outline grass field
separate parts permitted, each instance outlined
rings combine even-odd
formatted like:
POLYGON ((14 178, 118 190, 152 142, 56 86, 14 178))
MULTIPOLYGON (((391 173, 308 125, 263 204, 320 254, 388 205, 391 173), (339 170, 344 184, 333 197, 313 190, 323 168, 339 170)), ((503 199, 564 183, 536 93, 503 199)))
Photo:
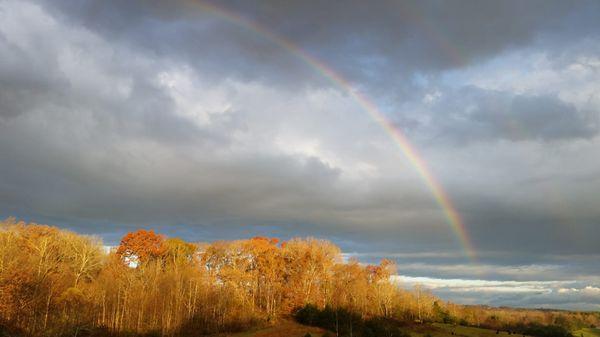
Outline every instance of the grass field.
POLYGON ((583 329, 577 330, 572 332, 573 336, 576 337, 600 337, 600 329, 585 328, 583 329))
POLYGON ((495 330, 472 327, 461 326, 457 326, 450 324, 436 323, 429 325, 414 326, 407 331, 414 337, 424 337, 428 336, 435 337, 449 337, 453 336, 462 337, 497 337, 501 336, 522 337, 519 335, 513 334, 509 335, 507 331, 500 331, 497 335, 495 330))

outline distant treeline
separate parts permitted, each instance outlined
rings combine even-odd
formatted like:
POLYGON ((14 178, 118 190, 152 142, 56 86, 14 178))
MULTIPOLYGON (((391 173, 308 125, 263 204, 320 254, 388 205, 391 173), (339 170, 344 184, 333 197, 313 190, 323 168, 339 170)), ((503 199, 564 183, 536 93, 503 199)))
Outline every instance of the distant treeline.
POLYGON ((273 323, 281 318, 311 310, 322 317, 338 317, 337 326, 332 327, 329 319, 320 320, 327 329, 338 328, 344 336, 347 325, 340 328, 339 322, 349 318, 366 337, 383 329, 395 336, 400 334, 390 322, 430 322, 435 321, 496 328, 512 326, 558 325, 569 329, 600 324, 599 314, 464 306, 443 302, 418 287, 411 291, 403 290, 389 280, 396 271, 393 262, 384 259, 379 265, 363 265, 355 261, 343 262, 339 248, 327 241, 310 238, 281 242, 273 238, 256 237, 251 239, 208 243, 190 243, 178 238, 167 238, 150 230, 139 230, 125 235, 117 248, 106 253, 99 239, 48 226, 18 222, 12 218, 0 222, 0 335, 25 336, 128 336, 136 335, 191 336, 243 330, 253 326, 273 323))

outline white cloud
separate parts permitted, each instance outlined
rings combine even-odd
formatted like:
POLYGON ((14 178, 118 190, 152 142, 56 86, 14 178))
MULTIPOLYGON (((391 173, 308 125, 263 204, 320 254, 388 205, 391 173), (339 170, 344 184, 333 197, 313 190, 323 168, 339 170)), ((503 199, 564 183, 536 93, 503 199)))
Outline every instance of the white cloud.
POLYGON ((410 289, 418 285, 430 290, 436 295, 445 300, 450 300, 458 303, 469 304, 506 305, 521 307, 569 309, 586 310, 597 310, 600 306, 600 288, 577 281, 511 281, 468 279, 447 279, 427 277, 413 277, 397 275, 392 278, 399 286, 410 289))
POLYGON ((418 284, 430 289, 439 289, 448 290, 456 292, 483 292, 518 293, 552 293, 555 288, 562 285, 575 283, 572 281, 496 281, 472 279, 443 279, 427 277, 413 277, 398 275, 392 279, 399 284, 410 288, 418 284))

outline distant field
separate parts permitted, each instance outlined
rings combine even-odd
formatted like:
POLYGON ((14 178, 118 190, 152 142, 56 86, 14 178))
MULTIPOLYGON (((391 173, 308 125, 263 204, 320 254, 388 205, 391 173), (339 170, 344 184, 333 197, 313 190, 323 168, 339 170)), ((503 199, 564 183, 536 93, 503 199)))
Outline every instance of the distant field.
POLYGON ((573 336, 576 337, 600 337, 600 329, 585 328, 583 329, 577 330, 572 332, 573 336))

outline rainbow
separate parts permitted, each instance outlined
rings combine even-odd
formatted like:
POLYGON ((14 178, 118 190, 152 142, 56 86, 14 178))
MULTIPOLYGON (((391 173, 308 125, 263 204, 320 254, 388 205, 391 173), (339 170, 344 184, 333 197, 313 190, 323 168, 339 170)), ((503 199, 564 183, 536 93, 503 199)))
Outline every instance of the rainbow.
MULTIPOLYGON (((288 51, 343 90, 365 110, 385 131, 397 145, 429 189, 437 203, 443 211, 448 223, 456 235, 466 255, 472 262, 476 261, 475 251, 470 241, 464 222, 441 185, 434 177, 423 159, 400 130, 396 128, 368 97, 356 90, 348 80, 331 68, 292 42, 278 35, 256 22, 251 21, 244 17, 228 9, 220 7, 210 3, 191 0, 189 5, 214 14, 227 21, 242 27, 248 29, 288 51)), ((439 43, 442 48, 451 49, 446 42, 442 43, 436 40, 444 40, 437 37, 434 42, 439 43)), ((431 27, 425 26, 427 35, 433 35, 431 27)), ((458 55, 454 53, 454 59, 460 59, 458 55)))

